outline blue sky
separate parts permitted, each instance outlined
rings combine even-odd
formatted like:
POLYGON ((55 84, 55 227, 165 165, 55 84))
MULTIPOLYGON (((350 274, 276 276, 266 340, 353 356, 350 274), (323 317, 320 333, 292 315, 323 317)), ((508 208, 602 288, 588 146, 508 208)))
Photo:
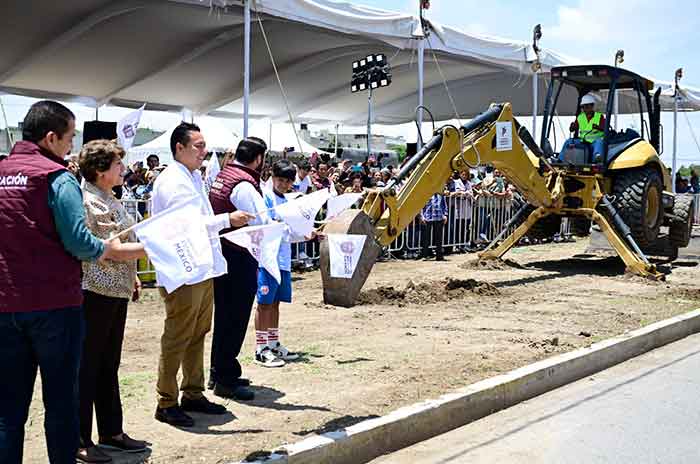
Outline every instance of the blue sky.
MULTIPOLYGON (((528 2, 509 0, 433 0, 427 16, 440 23, 452 26, 473 34, 488 35, 530 42, 533 25, 542 23, 543 33, 541 45, 571 57, 591 62, 612 63, 615 51, 620 48, 625 50, 624 66, 645 76, 660 80, 671 81, 676 68, 683 67, 685 74, 682 84, 700 88, 700 1, 660 0, 562 0, 558 1, 532 0, 528 2)), ((691 160, 700 162, 700 151, 692 137, 684 116, 679 119, 679 156, 686 163, 691 160)), ((391 10, 416 14, 418 0, 349 0, 355 3, 391 10)), ((2 97, 8 113, 9 123, 13 125, 24 116, 31 100, 18 97, 2 97)), ((176 122, 180 115, 162 113, 146 112, 142 125, 164 130, 176 122)), ((672 117, 666 113, 663 117, 666 145, 664 159, 668 160, 671 152, 672 128, 672 117)), ((397 127, 377 128, 379 132, 405 135, 407 139, 415 139, 415 131, 410 124, 397 127)), ((84 107, 72 106, 80 121, 93 118, 95 111, 84 107)), ((106 108, 100 114, 102 118, 116 120, 125 110, 106 108)), ((700 114, 692 114, 688 118, 700 137, 700 114)), ((0 118, 0 128, 5 125, 0 118)))
MULTIPOLYGON (((427 16, 440 23, 456 27, 469 33, 496 36, 530 42, 533 25, 540 23, 543 29, 542 45, 572 57, 604 63, 612 63, 616 49, 625 49, 625 66, 643 75, 666 81, 672 81, 675 69, 683 67, 687 76, 683 81, 688 85, 700 88, 700 2, 672 0, 573 0, 557 1, 531 0, 526 2, 513 0, 432 0, 427 16)), ((359 0, 356 2, 380 8, 417 14, 417 0, 359 0)))

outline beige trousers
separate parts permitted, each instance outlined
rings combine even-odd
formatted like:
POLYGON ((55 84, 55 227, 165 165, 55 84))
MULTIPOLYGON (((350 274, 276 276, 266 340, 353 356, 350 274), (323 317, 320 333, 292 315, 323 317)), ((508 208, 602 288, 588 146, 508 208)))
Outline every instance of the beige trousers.
POLYGON ((205 336, 211 328, 213 305, 213 281, 210 279, 194 285, 184 285, 169 294, 162 288, 158 289, 165 303, 166 315, 161 343, 157 385, 158 407, 165 408, 177 405, 179 396, 177 378, 178 370, 182 367, 182 383, 180 388, 187 399, 197 399, 203 397, 204 385, 204 344, 205 336))

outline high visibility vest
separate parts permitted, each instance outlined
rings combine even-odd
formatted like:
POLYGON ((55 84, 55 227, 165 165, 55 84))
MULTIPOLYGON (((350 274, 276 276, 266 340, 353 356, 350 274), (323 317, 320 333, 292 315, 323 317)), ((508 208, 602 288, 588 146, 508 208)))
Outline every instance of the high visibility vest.
POLYGON ((602 113, 599 112, 595 112, 593 117, 590 121, 584 112, 583 112, 578 115, 577 119, 579 128, 579 138, 585 142, 591 143, 596 140, 600 139, 604 137, 604 132, 593 128, 593 125, 600 125, 602 113))

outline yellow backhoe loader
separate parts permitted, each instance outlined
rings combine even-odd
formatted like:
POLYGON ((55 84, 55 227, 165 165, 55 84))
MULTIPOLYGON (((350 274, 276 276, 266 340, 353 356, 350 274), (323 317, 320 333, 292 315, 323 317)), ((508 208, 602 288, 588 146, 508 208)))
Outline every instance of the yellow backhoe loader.
POLYGON ((360 210, 348 210, 325 226, 326 233, 364 234, 369 236, 352 280, 330 277, 327 245, 322 243, 321 260, 325 302, 336 305, 352 306, 383 246, 390 245, 411 222, 434 193, 442 192, 448 179, 453 172, 488 164, 501 171, 527 201, 518 211, 504 229, 480 255, 481 259, 499 259, 528 233, 551 234, 559 230, 561 218, 569 217, 577 234, 587 233, 592 223, 597 224, 630 272, 653 279, 664 278, 646 255, 663 255, 675 260, 679 247, 686 247, 691 236, 693 203, 692 196, 676 196, 672 192, 670 175, 659 157, 662 134, 660 122, 659 92, 652 96, 653 83, 632 72, 608 66, 571 66, 553 68, 545 108, 540 145, 514 117, 510 103, 492 104, 489 109, 462 127, 446 126, 436 131, 432 139, 402 167, 398 175, 383 188, 369 191, 360 210), (578 109, 583 95, 594 94, 607 99, 602 152, 594 155, 590 145, 581 141, 576 133, 555 153, 552 142, 557 103, 564 98, 577 98, 578 109), (624 98, 627 106, 636 100, 641 121, 641 134, 633 129, 619 130, 611 126, 615 90, 624 98))

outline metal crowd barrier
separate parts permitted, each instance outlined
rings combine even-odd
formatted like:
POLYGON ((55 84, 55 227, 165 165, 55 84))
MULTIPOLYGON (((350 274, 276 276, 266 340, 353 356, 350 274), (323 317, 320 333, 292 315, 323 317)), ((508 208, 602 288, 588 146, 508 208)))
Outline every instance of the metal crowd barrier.
POLYGON ((694 201, 693 219, 693 223, 696 225, 700 225, 700 194, 690 194, 694 197, 695 203, 694 201))
MULTIPOLYGON (((503 197, 481 197, 474 199, 463 197, 446 197, 448 221, 443 228, 443 247, 458 248, 465 248, 473 244, 490 242, 501 232, 516 211, 512 199, 503 197)), ((391 253, 406 251, 414 253, 419 252, 422 246, 422 229, 419 217, 416 217, 412 222, 386 250, 391 253)), ((316 264, 320 257, 320 246, 317 240, 292 244, 292 263, 296 266, 307 267, 316 264)), ((150 215, 150 200, 121 200, 124 205, 138 222, 150 215)), ((156 279, 154 269, 147 259, 139 260, 138 275, 145 282, 156 279)), ((569 220, 564 218, 560 232, 562 237, 569 236, 569 220)), ((694 216, 700 224, 700 201, 696 201, 694 216)), ((429 240, 429 248, 435 248, 435 240, 431 233, 429 240)))

